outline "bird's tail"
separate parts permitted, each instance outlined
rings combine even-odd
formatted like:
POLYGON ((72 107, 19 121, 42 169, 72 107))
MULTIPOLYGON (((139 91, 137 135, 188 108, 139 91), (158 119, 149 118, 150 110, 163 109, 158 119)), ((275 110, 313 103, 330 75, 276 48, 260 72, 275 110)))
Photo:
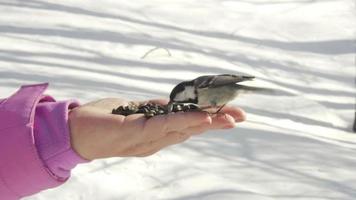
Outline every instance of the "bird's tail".
POLYGON ((244 75, 235 75, 233 76, 236 83, 240 82, 249 81, 253 80, 255 77, 256 76, 244 75))
POLYGON ((252 93, 268 95, 277 95, 275 94, 285 95, 289 96, 291 94, 283 94, 286 93, 277 89, 268 88, 260 87, 249 86, 238 84, 235 85, 238 87, 239 93, 252 93))

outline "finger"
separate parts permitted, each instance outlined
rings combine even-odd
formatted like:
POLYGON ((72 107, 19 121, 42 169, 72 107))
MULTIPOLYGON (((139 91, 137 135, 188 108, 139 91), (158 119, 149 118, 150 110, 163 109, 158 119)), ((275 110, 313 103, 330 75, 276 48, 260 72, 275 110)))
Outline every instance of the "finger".
MULTIPOLYGON (((225 129, 234 127, 235 121, 232 117, 226 114, 221 113, 217 116, 213 118, 213 122, 205 123, 200 124, 196 126, 189 127, 179 132, 169 133, 165 136, 155 142, 151 143, 151 148, 156 145, 159 146, 155 148, 162 148, 166 146, 183 142, 191 136, 201 134, 211 129, 225 129), (167 145, 160 145, 160 143, 164 143, 167 145)), ((146 156, 151 155, 159 150, 153 150, 153 151, 140 155, 142 156, 146 156)))
POLYGON ((151 155, 156 152, 157 152, 162 149, 172 145, 181 143, 189 139, 190 137, 190 135, 186 133, 182 132, 172 132, 163 137, 158 140, 148 143, 142 148, 143 152, 136 155, 139 156, 146 156, 151 155))
POLYGON ((226 129, 235 127, 235 118, 230 115, 231 114, 223 113, 219 113, 212 116, 212 122, 209 126, 208 128, 211 129, 226 129))
POLYGON ((144 126, 144 130, 145 138, 151 140, 155 140, 161 137, 166 136, 168 132, 173 132, 183 130, 189 127, 196 126, 202 124, 211 124, 211 118, 208 113, 204 112, 194 112, 186 113, 180 112, 182 113, 170 113, 166 115, 161 115, 155 116, 147 120, 144 126))
POLYGON ((157 118, 156 119, 152 118, 152 120, 156 120, 160 122, 164 132, 171 132, 183 130, 189 127, 198 126, 196 125, 205 124, 210 124, 212 120, 209 114, 205 112, 179 112, 177 113, 170 113, 166 115, 157 116, 157 118))
POLYGON ((227 114, 221 113, 219 113, 219 114, 212 117, 212 123, 208 124, 203 124, 196 126, 187 128, 182 131, 191 135, 198 135, 203 133, 209 130, 216 129, 226 129, 233 128, 235 125, 235 119, 231 116, 227 114))
POLYGON ((222 108, 220 112, 228 114, 234 118, 235 120, 235 122, 241 122, 246 120, 246 115, 244 110, 240 108, 231 106, 224 106, 226 107, 222 108))
POLYGON ((198 135, 203 133, 207 131, 212 128, 211 127, 212 123, 210 124, 202 124, 197 126, 189 127, 181 131, 192 136, 193 135, 198 135))
POLYGON ((168 146, 181 143, 187 140, 192 136, 184 132, 170 132, 172 133, 168 133, 165 137, 160 140, 159 139, 156 143, 158 148, 162 148, 161 149, 168 146))

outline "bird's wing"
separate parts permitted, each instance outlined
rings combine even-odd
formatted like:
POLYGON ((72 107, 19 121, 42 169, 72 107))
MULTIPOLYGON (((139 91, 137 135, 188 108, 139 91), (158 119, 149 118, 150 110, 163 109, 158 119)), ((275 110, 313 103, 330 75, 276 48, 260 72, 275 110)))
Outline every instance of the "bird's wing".
POLYGON ((244 81, 254 79, 254 76, 244 75, 235 75, 227 74, 224 74, 220 75, 211 75, 198 77, 195 81, 198 88, 217 87, 224 85, 233 84, 244 81))

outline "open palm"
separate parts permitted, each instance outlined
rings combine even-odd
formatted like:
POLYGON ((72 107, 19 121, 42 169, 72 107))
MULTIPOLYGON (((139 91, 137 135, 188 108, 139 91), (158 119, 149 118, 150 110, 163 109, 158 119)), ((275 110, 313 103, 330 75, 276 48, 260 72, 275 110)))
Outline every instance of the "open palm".
MULTIPOLYGON (((106 98, 80 106, 70 111, 69 118, 69 122, 71 133, 71 137, 72 147, 84 158, 90 160, 101 158, 112 157, 148 156, 156 152, 165 147, 185 141, 194 135, 200 134, 212 129, 224 129, 233 128, 236 122, 244 121, 245 117, 244 113, 240 108, 226 106, 217 115, 211 115, 206 112, 182 112, 156 116, 148 119, 142 114, 135 114, 127 116, 111 114, 112 109, 122 105, 126 105, 130 102, 124 99, 112 98, 106 98)), ((167 100, 150 100, 149 102, 160 104, 167 104, 167 100)), ((139 104, 143 102, 133 102, 139 104)))

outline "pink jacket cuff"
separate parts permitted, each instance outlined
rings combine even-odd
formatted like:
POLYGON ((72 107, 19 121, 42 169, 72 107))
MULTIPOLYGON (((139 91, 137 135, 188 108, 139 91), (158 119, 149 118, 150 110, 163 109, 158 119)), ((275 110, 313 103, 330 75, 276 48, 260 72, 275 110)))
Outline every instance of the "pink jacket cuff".
POLYGON ((70 132, 68 124, 68 118, 69 110, 75 108, 80 104, 76 101, 72 100, 55 102, 53 98, 49 96, 43 96, 37 105, 35 110, 34 131, 34 137, 37 150, 42 160, 46 166, 58 179, 65 180, 70 176, 70 170, 80 163, 87 162, 83 159, 71 148, 70 139, 70 132))
POLYGON ((76 164, 87 161, 78 156, 72 149, 70 145, 70 135, 67 121, 68 119, 68 110, 78 105, 77 101, 68 101, 56 102, 49 96, 44 96, 43 93, 49 84, 32 85, 24 86, 14 94, 8 98, 0 101, 0 199, 13 200, 36 193, 42 190, 58 186, 70 177, 70 171, 76 164))

